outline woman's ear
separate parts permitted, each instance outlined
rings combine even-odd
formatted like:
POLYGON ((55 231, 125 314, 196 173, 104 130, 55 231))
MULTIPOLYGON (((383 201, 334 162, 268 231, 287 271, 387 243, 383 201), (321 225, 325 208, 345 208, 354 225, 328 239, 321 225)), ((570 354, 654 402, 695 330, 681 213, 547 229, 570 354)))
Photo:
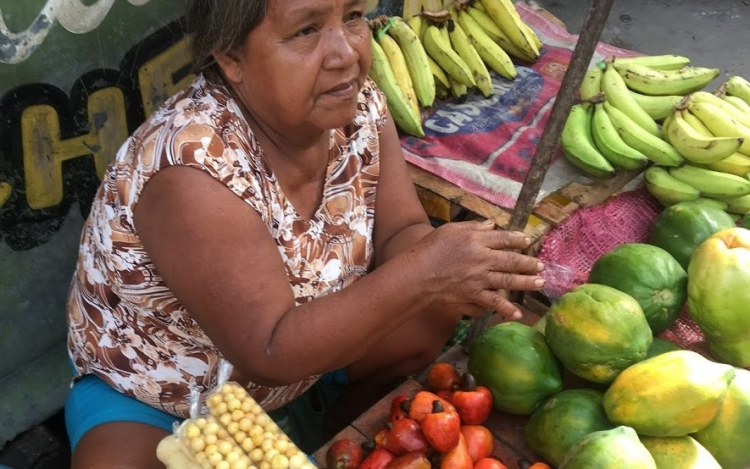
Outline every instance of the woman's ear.
POLYGON ((238 83, 242 81, 242 64, 234 51, 231 51, 226 53, 215 53, 214 58, 225 78, 234 83, 238 83))

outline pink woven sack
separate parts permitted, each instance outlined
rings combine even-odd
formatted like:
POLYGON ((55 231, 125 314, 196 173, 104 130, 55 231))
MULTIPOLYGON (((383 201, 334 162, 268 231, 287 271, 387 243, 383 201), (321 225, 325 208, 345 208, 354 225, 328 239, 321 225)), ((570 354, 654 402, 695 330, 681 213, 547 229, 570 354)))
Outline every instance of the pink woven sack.
MULTIPOLYGON (((662 209, 661 205, 642 187, 622 193, 599 205, 579 210, 545 237, 538 257, 547 265, 545 275, 547 282, 545 293, 552 302, 571 289, 585 282, 594 263, 600 256, 625 243, 647 242, 651 225, 662 209)), ((670 341, 684 349, 689 349, 708 356, 703 333, 690 317, 686 306, 681 315, 669 329, 659 336, 670 341)))

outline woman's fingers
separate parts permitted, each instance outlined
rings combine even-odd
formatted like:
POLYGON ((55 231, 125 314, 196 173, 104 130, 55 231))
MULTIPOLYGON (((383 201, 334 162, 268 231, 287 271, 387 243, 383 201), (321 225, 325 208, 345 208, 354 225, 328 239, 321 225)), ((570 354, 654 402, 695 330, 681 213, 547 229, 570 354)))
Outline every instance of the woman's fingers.
POLYGON ((538 274, 544 270, 544 264, 537 258, 510 251, 494 251, 490 269, 492 271, 528 274, 538 274))
POLYGON ((485 308, 494 310, 496 314, 499 314, 506 318, 516 320, 521 318, 522 314, 516 305, 507 299, 506 295, 503 292, 490 290, 483 290, 477 299, 477 303, 485 308))
POLYGON ((531 244, 531 240, 528 236, 521 232, 513 231, 494 230, 486 234, 488 239, 487 243, 490 248, 501 250, 521 250, 527 248, 531 244))
POLYGON ((507 272, 489 272, 487 275, 488 288, 494 290, 523 291, 532 291, 539 290, 544 287, 545 281, 542 277, 534 275, 524 275, 507 272))

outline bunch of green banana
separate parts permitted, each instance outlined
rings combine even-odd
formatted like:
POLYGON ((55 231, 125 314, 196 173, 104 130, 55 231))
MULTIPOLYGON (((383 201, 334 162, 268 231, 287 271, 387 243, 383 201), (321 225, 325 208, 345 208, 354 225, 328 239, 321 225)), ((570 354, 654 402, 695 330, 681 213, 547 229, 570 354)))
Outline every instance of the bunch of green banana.
POLYGON ((665 136, 688 162, 684 167, 668 169, 668 173, 683 184, 679 185, 662 176, 657 183, 647 183, 646 188, 666 206, 697 195, 732 214, 739 215, 750 213, 750 126, 750 103, 741 98, 744 89, 748 90, 747 97, 750 102, 750 84, 743 78, 735 76, 730 78, 713 94, 703 91, 697 91, 688 95, 664 121, 663 130, 665 136), (693 188, 693 192, 685 190, 684 183, 693 188))

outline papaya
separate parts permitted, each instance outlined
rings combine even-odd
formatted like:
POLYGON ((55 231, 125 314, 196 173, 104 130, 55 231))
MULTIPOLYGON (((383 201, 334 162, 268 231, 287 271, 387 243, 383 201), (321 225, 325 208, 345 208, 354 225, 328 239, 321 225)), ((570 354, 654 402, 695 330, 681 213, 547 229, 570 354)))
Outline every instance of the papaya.
POLYGON ((467 367, 469 372, 475 377, 477 384, 488 388, 492 394, 494 408, 513 414, 528 415, 532 414, 544 399, 562 390, 562 366, 549 347, 543 335, 529 326, 516 322, 506 322, 488 328, 479 336, 471 342, 467 367))
POLYGON ((658 469, 723 469, 710 452, 694 439, 689 436, 679 437, 647 437, 641 436, 640 438, 642 443, 653 457, 656 463, 658 469))
POLYGON ((664 332, 678 317, 687 299, 687 273, 671 254, 657 246, 640 243, 626 243, 618 246, 598 258, 592 267, 588 279, 588 283, 607 285, 632 296, 640 305, 654 335, 664 332))
POLYGON ((700 244, 711 235, 723 229, 734 227, 735 223, 726 212, 700 203, 690 202, 680 202, 665 209, 659 214, 652 224, 649 234, 649 243, 662 248, 671 254, 687 272, 691 257, 700 244))
POLYGON ((686 349, 664 353, 637 363, 623 371, 604 393, 603 406, 608 417, 613 424, 630 426, 643 436, 667 437, 679 437, 694 433, 706 427, 719 413, 734 375, 734 368, 728 365, 710 361, 698 353, 686 349))
POLYGON ((653 339, 653 335, 643 312, 637 301, 629 295, 606 285, 590 284, 583 284, 564 294, 549 309, 546 315, 545 335, 550 348, 572 374, 594 383, 604 384, 609 383, 625 368, 645 358, 653 339))
POLYGON ((649 348, 647 353, 646 358, 650 358, 667 352, 681 349, 678 346, 672 342, 658 337, 654 337, 652 344, 649 348))
POLYGON ((723 469, 747 469, 750 465, 750 371, 743 369, 735 368, 735 376, 729 387, 726 397, 718 414, 707 426, 691 435, 714 456, 723 469))
POLYGON ((556 467, 561 463, 567 451, 579 440, 585 436, 596 431, 611 429, 615 427, 609 421, 602 405, 603 393, 592 389, 566 389, 546 399, 540 407, 532 414, 524 428, 524 438, 530 449, 556 467))
POLYGON ((569 449, 558 469, 657 469, 656 463, 633 429, 625 426, 619 426, 609 430, 603 430, 591 433, 580 440, 569 449))
POLYGON ((704 333, 709 351, 714 358, 725 363, 742 368, 750 367, 750 315, 747 310, 750 299, 750 230, 738 227, 734 227, 713 234, 698 247, 689 268, 688 293, 688 308, 691 317, 704 333))

